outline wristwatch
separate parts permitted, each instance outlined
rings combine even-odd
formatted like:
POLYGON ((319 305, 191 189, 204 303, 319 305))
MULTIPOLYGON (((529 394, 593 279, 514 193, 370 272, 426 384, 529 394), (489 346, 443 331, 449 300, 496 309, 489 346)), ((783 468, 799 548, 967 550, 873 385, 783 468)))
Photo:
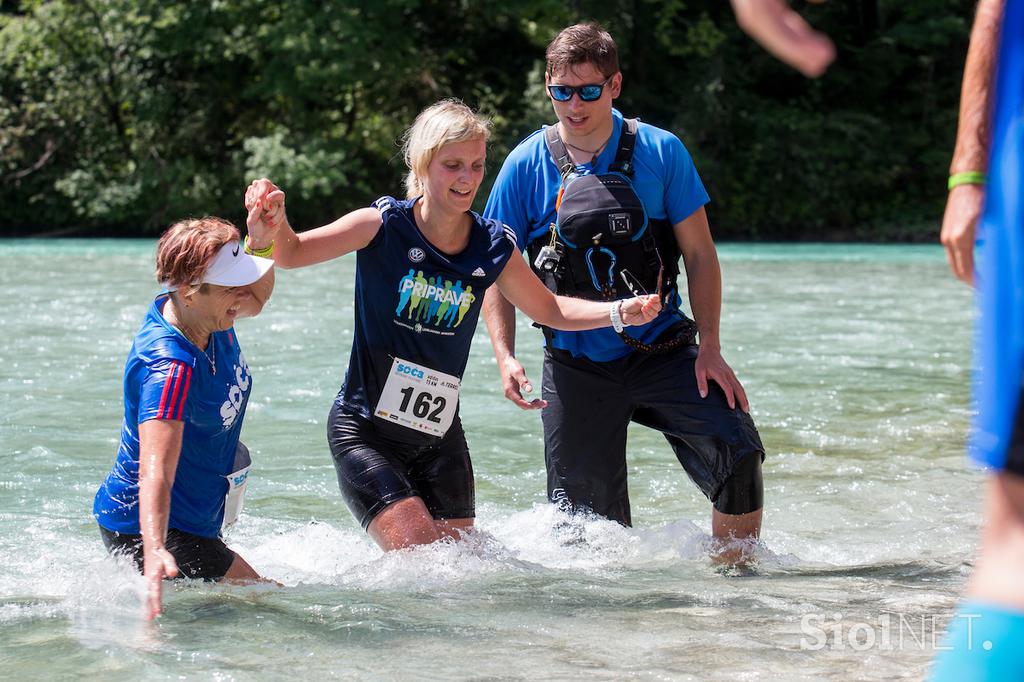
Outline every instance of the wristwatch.
POLYGON ((617 300, 612 302, 610 309, 610 318, 613 329, 618 333, 623 333, 624 326, 621 315, 621 301, 617 300))

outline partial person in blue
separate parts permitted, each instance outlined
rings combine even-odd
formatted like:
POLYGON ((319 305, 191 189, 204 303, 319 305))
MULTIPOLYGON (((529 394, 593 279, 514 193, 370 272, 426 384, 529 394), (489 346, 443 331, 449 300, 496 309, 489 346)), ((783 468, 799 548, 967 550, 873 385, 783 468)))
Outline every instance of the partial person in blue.
POLYGON ((510 224, 539 276, 556 293, 610 301, 627 292, 659 292, 665 296, 665 310, 651 323, 628 331, 607 329, 581 332, 546 331, 541 400, 524 399, 533 387, 515 356, 514 311, 497 289, 485 293, 484 312, 501 373, 505 396, 522 409, 542 409, 548 499, 570 512, 594 513, 630 526, 632 522, 627 479, 626 438, 630 421, 662 432, 685 471, 712 503, 712 533, 721 543, 715 557, 727 563, 741 559, 749 544, 731 541, 757 539, 761 527, 763 500, 762 464, 764 449, 749 413, 747 395, 720 350, 721 273, 704 206, 709 199, 688 152, 675 134, 625 117, 612 107, 623 86, 615 41, 596 24, 578 24, 562 30, 547 47, 545 85, 558 122, 527 137, 507 156, 493 186, 483 215, 510 224), (676 281, 682 255, 694 321, 684 315, 676 281))
POLYGON ((152 619, 162 611, 162 579, 180 576, 208 580, 249 581, 260 579, 253 567, 225 545, 221 535, 239 516, 250 464, 249 452, 238 439, 253 382, 234 329, 236 319, 258 314, 274 288, 273 261, 244 253, 236 227, 216 217, 178 221, 161 236, 156 251, 156 279, 165 290, 153 300, 130 350, 124 372, 124 417, 115 464, 95 495, 93 511, 106 549, 132 557, 147 581, 146 615, 152 619))
MULTIPOLYGON (((940 235, 953 275, 967 283, 977 283, 980 314, 977 331, 975 397, 977 413, 968 448, 973 460, 989 469, 981 550, 963 602, 956 611, 930 677, 935 682, 1024 680, 1024 659, 1018 649, 1024 638, 1024 400, 1024 122, 1024 0, 980 0, 977 7, 962 84, 957 138, 948 181, 948 194, 940 235), (976 237, 981 237, 980 262, 976 271, 974 254, 976 237)), ((818 75, 823 35, 792 27, 802 21, 780 0, 732 0, 742 27, 780 58, 809 75, 818 75)))
POLYGON ((942 650, 935 661, 932 679, 938 682, 966 680, 1024 680, 1024 659, 1019 648, 1024 639, 1024 392, 1024 118, 1024 0, 981 0, 978 6, 963 80, 957 140, 950 171, 949 194, 941 235, 953 273, 962 280, 977 283, 979 310, 974 398, 977 413, 969 444, 970 457, 989 470, 980 554, 942 650), (980 211, 978 262, 975 270, 974 246, 980 211))
POLYGON ((356 251, 354 339, 345 381, 332 407, 328 422, 328 438, 342 494, 352 514, 382 549, 389 550, 458 537, 473 526, 475 499, 472 465, 458 412, 460 388, 479 314, 478 293, 493 284, 528 315, 546 325, 568 329, 647 323, 660 312, 660 301, 653 295, 601 303, 554 296, 539 282, 516 252, 515 233, 499 221, 484 219, 469 210, 484 175, 489 123, 457 100, 443 100, 420 113, 405 137, 404 154, 408 169, 405 201, 386 196, 323 227, 296 234, 286 219, 283 192, 267 179, 253 181, 246 193, 246 208, 262 216, 249 228, 253 245, 272 253, 278 265, 287 268, 309 266, 356 251), (426 318, 411 314, 425 299, 430 301, 426 318), (409 294, 408 314, 402 313, 405 294, 409 294))

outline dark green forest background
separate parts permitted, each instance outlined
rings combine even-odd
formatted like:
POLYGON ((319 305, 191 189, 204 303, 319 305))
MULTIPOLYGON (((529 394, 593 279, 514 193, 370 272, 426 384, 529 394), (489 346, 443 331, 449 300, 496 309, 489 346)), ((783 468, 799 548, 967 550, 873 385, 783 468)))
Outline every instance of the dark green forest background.
POLYGON ((941 212, 974 0, 829 0, 823 4, 792 3, 811 23, 830 34, 838 46, 838 59, 824 78, 811 82, 773 60, 737 28, 727 0, 54 0, 0 0, 0 235, 153 235, 177 218, 210 213, 243 223, 241 196, 250 178, 267 175, 287 190, 291 223, 301 228, 323 223, 382 194, 402 193, 397 140, 418 110, 442 97, 456 96, 494 118, 495 132, 488 165, 492 177, 507 151, 528 133, 554 118, 542 87, 544 46, 562 26, 589 18, 602 22, 618 40, 625 86, 618 109, 679 134, 693 155, 714 203, 708 208, 716 239, 934 241, 941 212))

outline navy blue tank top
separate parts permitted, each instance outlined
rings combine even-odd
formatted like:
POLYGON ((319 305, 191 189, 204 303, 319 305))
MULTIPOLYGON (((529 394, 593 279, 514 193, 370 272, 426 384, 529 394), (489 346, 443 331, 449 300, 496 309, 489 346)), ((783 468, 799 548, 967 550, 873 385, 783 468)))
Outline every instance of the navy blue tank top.
POLYGON ((421 432, 375 414, 386 383, 402 360, 461 379, 466 366, 485 291, 499 276, 511 256, 518 251, 514 231, 500 222, 471 213, 472 223, 468 246, 456 255, 445 254, 433 246, 417 227, 413 213, 414 200, 399 200, 385 196, 372 204, 382 213, 382 226, 371 242, 357 252, 355 287, 355 329, 347 375, 336 402, 372 421, 388 436, 409 443, 430 443, 441 435, 421 432))

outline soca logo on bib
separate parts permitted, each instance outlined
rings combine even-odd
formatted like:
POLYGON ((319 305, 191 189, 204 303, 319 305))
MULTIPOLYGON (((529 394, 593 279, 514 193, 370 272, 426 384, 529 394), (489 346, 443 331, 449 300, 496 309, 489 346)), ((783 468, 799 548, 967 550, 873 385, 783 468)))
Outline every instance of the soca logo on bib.
POLYGON ((424 379, 424 372, 418 368, 413 366, 409 366, 398 362, 397 371, 400 373, 409 375, 420 379, 424 379))
POLYGON ((227 429, 231 428, 238 416, 243 406, 245 398, 251 382, 251 374, 243 355, 239 354, 238 364, 234 365, 234 382, 228 391, 228 398, 222 405, 220 411, 223 427, 227 429))
POLYGON ((417 247, 413 247, 407 252, 408 258, 411 262, 418 263, 424 260, 425 256, 425 252, 421 249, 417 247))

